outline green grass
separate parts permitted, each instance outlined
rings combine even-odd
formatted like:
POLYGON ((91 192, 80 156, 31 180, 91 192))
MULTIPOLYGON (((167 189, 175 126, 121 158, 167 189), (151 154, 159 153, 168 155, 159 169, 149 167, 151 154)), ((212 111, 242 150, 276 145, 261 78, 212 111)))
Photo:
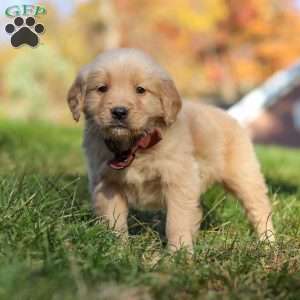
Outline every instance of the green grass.
POLYGON ((165 237, 163 233, 163 213, 148 213, 132 212, 130 219, 130 237, 127 243, 122 242, 103 224, 94 217, 90 207, 84 162, 80 147, 81 129, 61 128, 39 123, 26 124, 0 121, 0 299, 44 299, 176 299, 300 299, 300 241, 299 237, 300 221, 300 152, 270 147, 258 147, 258 152, 269 187, 274 210, 274 221, 278 236, 276 244, 272 247, 258 242, 252 232, 238 203, 218 187, 210 190, 203 199, 205 210, 203 230, 199 231, 194 257, 190 259, 183 251, 171 256, 165 248, 165 237))

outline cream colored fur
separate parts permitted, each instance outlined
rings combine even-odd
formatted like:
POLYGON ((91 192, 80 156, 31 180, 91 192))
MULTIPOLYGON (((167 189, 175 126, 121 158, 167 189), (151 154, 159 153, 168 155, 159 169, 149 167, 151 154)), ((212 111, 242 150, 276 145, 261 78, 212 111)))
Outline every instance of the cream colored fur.
POLYGON ((199 103, 185 102, 181 106, 181 100, 173 82, 167 73, 148 56, 140 51, 132 49, 116 49, 99 55, 96 60, 82 69, 69 92, 68 103, 75 119, 78 120, 82 111, 85 113, 86 125, 83 144, 86 155, 90 185, 94 207, 97 215, 106 218, 112 228, 120 232, 127 233, 128 206, 155 208, 163 207, 167 210, 166 231, 169 247, 174 250, 182 246, 192 249, 193 241, 202 219, 202 213, 200 196, 215 182, 221 183, 238 197, 245 210, 247 216, 260 238, 274 240, 274 234, 271 217, 271 207, 267 194, 267 190, 253 147, 247 134, 235 121, 220 109, 199 103), (104 143, 104 139, 110 137, 128 144, 132 137, 150 128, 159 128, 162 134, 162 141, 151 148, 137 153, 136 158, 130 166, 123 170, 114 170, 106 164, 113 156, 104 143), (127 128, 114 127, 111 112, 112 107, 121 105, 129 109, 127 128), (146 93, 142 95, 136 93, 136 85, 146 88, 146 93), (97 91, 97 87, 104 84, 108 86, 108 91, 104 93, 97 91))

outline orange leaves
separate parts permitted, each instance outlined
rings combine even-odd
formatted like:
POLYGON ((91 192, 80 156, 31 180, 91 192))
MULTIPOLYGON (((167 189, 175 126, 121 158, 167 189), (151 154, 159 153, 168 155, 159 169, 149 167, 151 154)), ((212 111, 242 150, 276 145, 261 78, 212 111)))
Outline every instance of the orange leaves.
POLYGON ((217 24, 226 17, 227 13, 226 7, 223 0, 206 0, 198 1, 175 0, 171 1, 164 1, 165 5, 163 5, 158 1, 153 5, 153 9, 154 21, 166 20, 170 23, 172 23, 184 30, 191 32, 206 32, 215 29, 217 24))
MULTIPOLYGON (((46 46, 57 50, 57 53, 77 69, 105 49, 112 47, 136 47, 147 51, 168 69, 184 96, 195 97, 207 96, 211 98, 226 99, 233 101, 238 100, 240 96, 259 84, 274 72, 289 65, 300 56, 300 10, 294 7, 295 0, 152 0, 92 0, 90 1, 80 1, 72 15, 59 18, 54 6, 48 5, 49 14, 45 16, 44 23, 47 31, 43 39, 46 46)), ((0 59, 3 66, 24 51, 20 50, 13 53, 11 48, 7 51, 0 51, 5 59, 0 59)), ((0 97, 5 87, 0 87, 0 97)), ((57 90, 56 86, 48 89, 57 90)))

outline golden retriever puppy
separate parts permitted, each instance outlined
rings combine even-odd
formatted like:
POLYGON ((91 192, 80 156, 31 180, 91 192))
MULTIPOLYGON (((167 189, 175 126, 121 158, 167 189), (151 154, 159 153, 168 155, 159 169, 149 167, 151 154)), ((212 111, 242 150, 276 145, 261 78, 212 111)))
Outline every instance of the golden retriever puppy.
POLYGON ((175 250, 182 246, 192 249, 193 239, 199 228, 202 216, 200 197, 214 181, 221 183, 239 198, 249 219, 260 238, 273 240, 273 230, 271 218, 271 208, 265 183, 251 143, 247 134, 229 115, 219 109, 198 103, 186 102, 182 103, 181 98, 172 80, 165 70, 147 55, 136 49, 115 49, 99 55, 95 60, 80 71, 68 94, 68 104, 75 120, 78 121, 82 111, 85 117, 84 147, 87 161, 90 186, 94 207, 97 215, 108 220, 110 227, 120 232, 127 233, 128 206, 152 208, 165 208, 167 212, 166 231, 169 248, 175 250))

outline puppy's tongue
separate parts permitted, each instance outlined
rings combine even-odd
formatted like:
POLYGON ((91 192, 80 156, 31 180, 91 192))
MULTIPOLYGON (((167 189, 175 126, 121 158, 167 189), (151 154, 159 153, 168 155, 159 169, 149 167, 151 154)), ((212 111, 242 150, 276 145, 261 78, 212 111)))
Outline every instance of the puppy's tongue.
POLYGON ((136 143, 132 148, 127 151, 120 153, 115 153, 115 157, 110 161, 108 163, 109 166, 114 169, 119 170, 123 169, 129 166, 133 161, 135 157, 135 153, 139 150, 145 150, 155 145, 162 139, 161 134, 158 129, 153 129, 152 131, 146 132, 138 139, 136 143))
POLYGON ((125 168, 129 166, 131 164, 135 157, 135 154, 130 152, 129 153, 125 155, 123 154, 115 154, 115 157, 107 163, 112 168, 116 170, 120 170, 125 168))

